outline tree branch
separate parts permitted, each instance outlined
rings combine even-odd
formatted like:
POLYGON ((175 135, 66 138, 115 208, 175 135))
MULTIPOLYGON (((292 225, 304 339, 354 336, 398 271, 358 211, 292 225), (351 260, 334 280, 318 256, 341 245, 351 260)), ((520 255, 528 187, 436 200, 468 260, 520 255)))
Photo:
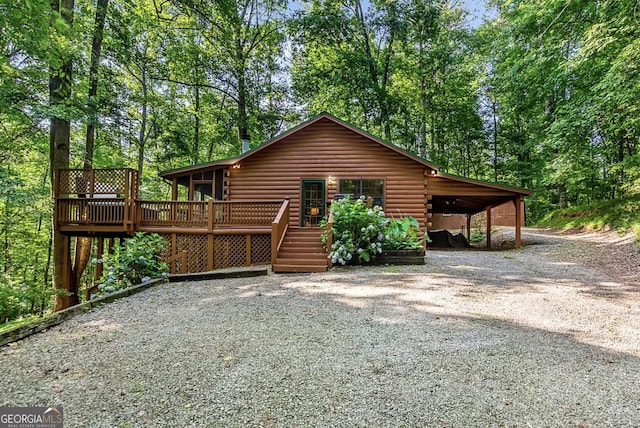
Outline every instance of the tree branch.
POLYGON ((173 79, 168 77, 152 76, 151 78, 155 80, 168 82, 186 86, 189 87, 202 87, 212 89, 217 91, 227 96, 232 99, 236 102, 238 101, 237 97, 230 93, 226 90, 211 84, 205 83, 195 83, 182 81, 173 79))

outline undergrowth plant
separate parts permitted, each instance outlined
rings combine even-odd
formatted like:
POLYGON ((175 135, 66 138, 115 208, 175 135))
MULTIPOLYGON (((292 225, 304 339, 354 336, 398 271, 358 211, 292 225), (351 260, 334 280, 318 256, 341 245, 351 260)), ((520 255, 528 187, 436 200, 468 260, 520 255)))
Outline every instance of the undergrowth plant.
MULTIPOLYGON (((385 239, 383 242, 383 250, 418 250, 423 248, 422 240, 420 238, 421 231, 417 220, 410 216, 409 216, 398 219, 392 217, 384 231, 385 239)), ((431 242, 426 236, 427 242, 431 242)))
POLYGON ((161 261, 159 255, 163 248, 164 244, 163 238, 157 234, 146 234, 139 231, 134 237, 126 239, 119 245, 115 246, 112 253, 104 255, 103 259, 94 259, 93 263, 103 263, 104 267, 103 275, 98 286, 100 294, 111 293, 130 286, 148 281, 154 278, 166 277, 168 270, 167 264, 161 261))

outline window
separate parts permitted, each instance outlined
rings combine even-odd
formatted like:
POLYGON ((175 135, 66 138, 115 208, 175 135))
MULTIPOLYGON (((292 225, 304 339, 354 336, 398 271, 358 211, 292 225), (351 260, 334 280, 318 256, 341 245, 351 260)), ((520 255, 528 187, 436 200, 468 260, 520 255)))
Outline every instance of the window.
POLYGON ((194 189, 194 195, 193 200, 203 201, 211 197, 212 193, 212 185, 211 181, 207 182, 196 181, 193 185, 194 189))
POLYGON ((346 195, 353 195, 356 199, 362 195, 372 198, 373 205, 378 205, 382 207, 384 202, 384 179, 341 179, 339 182, 339 193, 346 195))

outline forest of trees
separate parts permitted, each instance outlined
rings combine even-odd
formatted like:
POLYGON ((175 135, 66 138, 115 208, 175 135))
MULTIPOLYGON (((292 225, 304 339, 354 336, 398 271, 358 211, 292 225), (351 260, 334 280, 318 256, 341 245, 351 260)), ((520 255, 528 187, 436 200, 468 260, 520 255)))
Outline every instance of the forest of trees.
POLYGON ((51 234, 51 175, 56 167, 134 167, 140 172, 143 197, 169 199, 169 189, 156 177, 158 171, 240 154, 240 137, 249 136, 253 147, 323 110, 435 162, 450 173, 524 187, 536 192, 526 206, 530 223, 556 208, 595 201, 640 195, 640 3, 636 0, 488 0, 497 16, 475 29, 468 28, 464 9, 453 0, 105 0, 0 0, 0 322, 27 313, 41 313, 52 308, 52 275, 57 247, 68 244, 81 249, 86 243, 51 234))

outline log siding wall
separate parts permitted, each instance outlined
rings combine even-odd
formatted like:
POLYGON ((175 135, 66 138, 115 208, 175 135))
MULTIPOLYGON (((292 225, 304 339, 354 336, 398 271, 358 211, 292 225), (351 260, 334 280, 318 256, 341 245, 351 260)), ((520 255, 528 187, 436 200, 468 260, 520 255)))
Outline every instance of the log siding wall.
POLYGON ((297 226, 300 222, 301 188, 302 180, 319 179, 326 181, 327 200, 332 200, 338 189, 340 179, 351 178, 384 179, 384 209, 388 215, 397 217, 411 215, 421 223, 421 228, 425 228, 425 166, 389 149, 329 120, 321 120, 242 161, 237 168, 229 168, 229 200, 243 201, 290 198, 291 204, 290 225, 297 226))

